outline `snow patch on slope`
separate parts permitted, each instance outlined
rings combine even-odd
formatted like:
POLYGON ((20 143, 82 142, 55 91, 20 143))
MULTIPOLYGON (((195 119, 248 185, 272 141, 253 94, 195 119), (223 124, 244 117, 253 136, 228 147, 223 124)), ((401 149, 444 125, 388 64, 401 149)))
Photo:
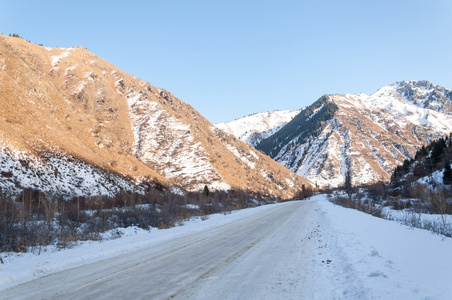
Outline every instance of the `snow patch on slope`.
POLYGON ((232 153, 238 158, 247 164, 250 168, 255 169, 255 164, 250 157, 248 157, 243 153, 240 152, 238 148, 227 144, 227 149, 232 153))
POLYGON ((42 153, 39 157, 33 154, 17 150, 0 145, 0 187, 3 193, 9 193, 13 195, 17 195, 24 189, 32 189, 42 191, 49 196, 62 197, 67 199, 79 196, 97 196, 99 195, 111 197, 122 191, 140 191, 138 187, 133 183, 117 175, 111 174, 77 159, 65 154, 59 154, 55 151, 52 153, 42 153))
POLYGON ((72 96, 79 94, 79 93, 83 91, 82 90, 86 87, 87 83, 86 81, 81 81, 75 88, 71 93, 72 96))
POLYGON ((63 51, 60 55, 54 56, 52 56, 52 66, 57 66, 60 61, 69 55, 72 50, 72 48, 66 48, 64 52, 63 51))
POLYGON ((73 65, 75 66, 68 67, 65 71, 65 76, 69 76, 73 70, 75 70, 77 67, 77 65, 73 65))
POLYGON ((187 183, 185 187, 190 190, 200 190, 207 184, 213 188, 224 189, 229 187, 217 173, 211 164, 208 156, 201 143, 196 141, 189 126, 183 123, 169 113, 159 103, 147 100, 139 93, 131 93, 128 98, 129 114, 132 122, 132 126, 135 142, 134 155, 146 164, 166 177, 181 183, 187 183))

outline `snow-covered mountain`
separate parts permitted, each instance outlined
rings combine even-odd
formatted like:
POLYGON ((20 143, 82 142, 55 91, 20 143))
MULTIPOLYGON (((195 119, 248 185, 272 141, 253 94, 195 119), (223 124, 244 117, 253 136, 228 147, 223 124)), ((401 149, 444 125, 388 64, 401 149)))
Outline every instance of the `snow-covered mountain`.
POLYGON ((189 190, 198 190, 207 185, 212 189, 242 189, 258 193, 289 197, 310 183, 239 140, 215 127, 189 105, 176 98, 169 92, 124 72, 83 48, 48 48, 32 44, 22 39, 0 35, 0 186, 3 191, 14 193, 22 188, 32 188, 50 192, 57 189, 67 197, 79 195, 110 195, 120 190, 133 190, 140 182, 152 182, 165 185, 175 184, 189 190), (101 188, 103 181, 109 181, 110 185, 101 188))
POLYGON ((436 85, 424 80, 425 81, 406 81, 398 82, 392 85, 382 88, 372 95, 371 101, 374 105, 387 107, 392 112, 399 110, 405 115, 407 114, 400 105, 398 107, 396 103, 402 103, 406 102, 413 104, 417 107, 426 108, 449 115, 452 115, 452 90, 436 85), (389 107, 390 104, 395 104, 397 107, 389 107))
POLYGON ((234 120, 229 122, 216 124, 217 127, 224 131, 234 135, 243 141, 255 147, 260 141, 274 134, 297 115, 301 110, 295 111, 273 111, 261 113, 257 113, 252 115, 234 120))
POLYGON ((347 174, 351 175, 353 185, 369 184, 381 181, 388 182, 395 167, 407 159, 411 159, 419 147, 426 144, 439 137, 452 132, 452 122, 451 107, 452 91, 425 81, 402 81, 383 88, 370 96, 365 94, 326 95, 302 111, 276 133, 261 141, 255 148, 263 151, 280 163, 298 174, 309 179, 319 187, 335 187, 343 185, 347 174))

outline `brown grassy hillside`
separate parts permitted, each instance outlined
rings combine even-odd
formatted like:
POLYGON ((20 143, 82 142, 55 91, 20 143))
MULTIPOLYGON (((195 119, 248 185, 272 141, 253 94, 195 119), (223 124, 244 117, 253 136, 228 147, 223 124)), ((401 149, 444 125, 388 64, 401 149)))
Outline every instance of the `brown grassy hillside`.
POLYGON ((162 183, 173 182, 192 190, 201 188, 206 184, 219 189, 237 188, 285 197, 292 197, 302 186, 311 184, 239 140, 217 129, 189 105, 179 100, 170 93, 122 71, 83 48, 48 48, 32 44, 22 39, 0 35, 0 140, 3 145, 38 154, 42 151, 55 151, 69 154, 96 166, 137 179, 143 177, 154 178, 162 183))
POLYGON ((1 93, 0 112, 1 141, 17 149, 38 152, 42 150, 57 150, 82 159, 97 166, 134 177, 147 176, 166 183, 162 176, 144 165, 131 154, 129 149, 134 143, 127 111, 122 98, 115 93, 116 89, 107 78, 101 78, 103 70, 115 68, 105 61, 102 66, 98 66, 93 62, 99 58, 82 48, 61 49, 57 48, 47 48, 35 45, 18 38, 0 36, 0 89, 1 93))

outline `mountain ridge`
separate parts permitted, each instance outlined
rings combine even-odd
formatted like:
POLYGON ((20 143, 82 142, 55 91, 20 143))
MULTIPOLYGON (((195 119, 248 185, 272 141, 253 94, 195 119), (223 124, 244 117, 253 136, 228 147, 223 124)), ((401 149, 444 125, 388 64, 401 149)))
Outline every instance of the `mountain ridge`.
POLYGON ((388 182, 395 167, 405 160, 413 157, 419 147, 452 131, 452 121, 448 108, 452 102, 452 90, 434 85, 427 81, 401 81, 380 89, 372 95, 361 94, 325 95, 303 110, 275 134, 260 142, 256 147, 301 176, 308 178, 320 188, 330 188, 344 185, 346 176, 350 174, 354 185, 364 185, 379 182, 388 182), (314 114, 315 110, 321 107, 326 99, 338 107, 327 113, 314 114), (310 128, 308 123, 309 117, 318 118, 318 124, 310 128), (302 114, 307 114, 302 121, 302 114))
MULTIPOLYGON (((243 189, 252 192, 290 198, 301 188, 311 186, 310 182, 296 175, 246 144, 216 128, 189 105, 178 99, 171 93, 124 72, 83 48, 48 48, 32 44, 21 39, 0 35, 0 80, 1 100, 0 137, 3 147, 22 153, 22 158, 32 165, 41 152, 57 152, 76 158, 91 166, 129 178, 132 186, 147 180, 164 184, 175 184, 187 190, 198 190, 207 185, 213 189, 243 189)), ((0 164, 0 171, 10 175, 10 164, 0 164)), ((18 188, 28 188, 18 183, 18 188)), ((14 157, 4 151, 9 158, 14 157)))
POLYGON ((244 141, 253 146, 255 146, 262 140, 275 133, 298 114, 302 110, 294 111, 279 111, 274 111, 252 114, 246 117, 240 118, 230 122, 215 124, 216 127, 239 138, 240 140, 244 141))

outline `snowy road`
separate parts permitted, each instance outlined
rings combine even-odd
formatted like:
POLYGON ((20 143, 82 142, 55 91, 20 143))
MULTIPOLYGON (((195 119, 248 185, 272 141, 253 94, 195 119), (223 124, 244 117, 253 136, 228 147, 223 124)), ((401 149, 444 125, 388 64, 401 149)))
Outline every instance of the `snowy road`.
POLYGON ((314 243, 308 243, 311 224, 316 215, 312 213, 315 206, 315 202, 291 202, 224 226, 167 241, 132 253, 47 276, 1 292, 1 298, 8 299, 16 298, 31 299, 49 298, 54 299, 118 299, 165 299, 170 298, 187 299, 300 299, 312 279, 307 277, 305 269, 310 263, 314 243))
POLYGON ((424 230, 415 229, 332 204, 325 195, 317 195, 306 201, 289 202, 233 212, 229 215, 212 215, 207 221, 193 220, 180 227, 163 230, 142 231, 110 241, 86 243, 72 249, 61 251, 3 257, 5 263, 0 265, 0 299, 452 299, 452 279, 452 239, 432 234, 424 230))

